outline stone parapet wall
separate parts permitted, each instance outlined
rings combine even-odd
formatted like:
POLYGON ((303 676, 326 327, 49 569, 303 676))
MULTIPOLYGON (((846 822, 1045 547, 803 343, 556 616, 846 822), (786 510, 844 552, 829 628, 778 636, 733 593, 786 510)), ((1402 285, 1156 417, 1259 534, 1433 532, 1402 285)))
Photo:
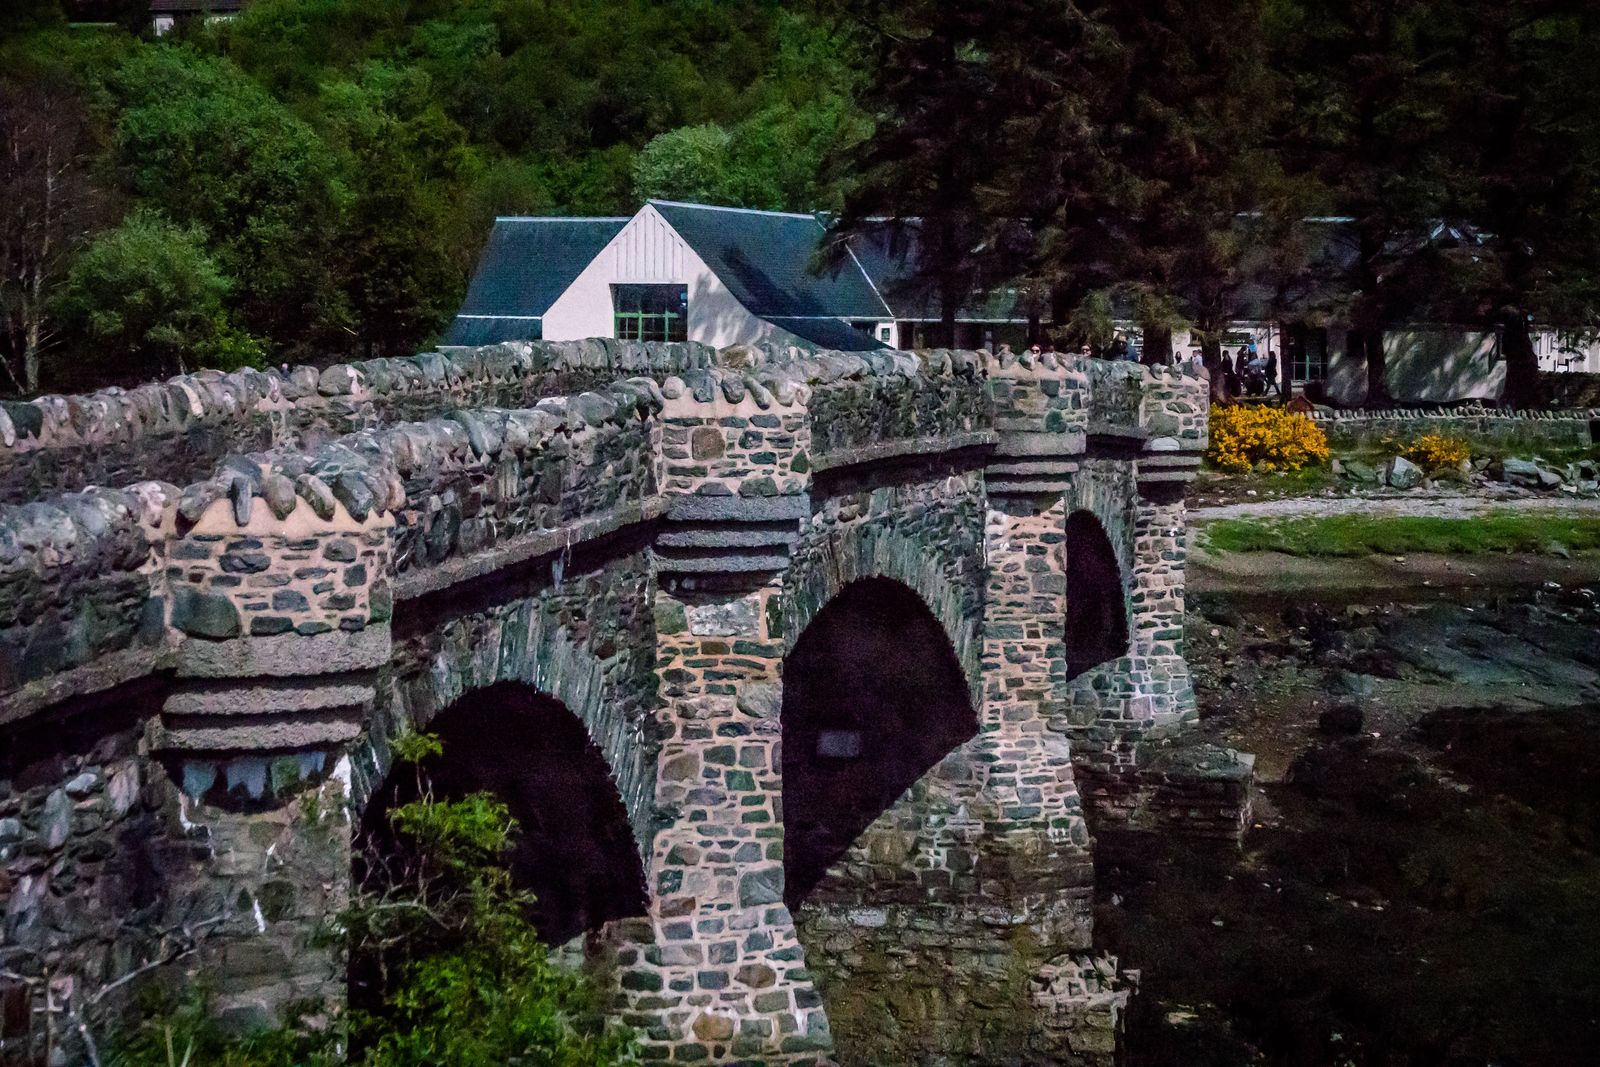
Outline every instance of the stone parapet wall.
POLYGON ((1377 410, 1347 411, 1320 409, 1312 416, 1327 435, 1331 447, 1341 450, 1383 447, 1394 441, 1407 442, 1430 432, 1462 437, 1512 448, 1577 447, 1600 443, 1600 408, 1514 411, 1479 408, 1459 408, 1428 410, 1398 408, 1377 410))
POLYGON ((1206 445, 1209 376, 1206 369, 1189 364, 1167 367, 1148 367, 1135 363, 1088 359, 1083 361, 1088 373, 1090 402, 1088 420, 1090 434, 1117 436, 1128 435, 1129 427, 1138 431, 1132 435, 1144 439, 1171 439, 1174 447, 1187 451, 1203 451, 1206 445))
POLYGON ((980 353, 935 351, 924 353, 821 354, 796 365, 816 389, 810 400, 813 446, 818 454, 843 458, 887 441, 950 438, 991 428, 990 408, 981 377, 984 361, 980 353))
POLYGON ((645 344, 596 339, 562 343, 518 343, 288 370, 202 371, 128 389, 110 388, 84 395, 43 397, 27 402, 0 402, 0 500, 19 501, 88 484, 118 485, 153 477, 180 484, 205 477, 226 454, 283 446, 311 446, 362 428, 409 419, 427 419, 454 408, 533 406, 539 399, 599 388, 628 375, 662 378, 715 364, 716 351, 699 344, 645 344))
MULTIPOLYGON (((160 608, 161 564, 171 532, 178 490, 169 484, 145 483, 122 490, 92 489, 24 505, 0 507, 0 693, 33 688, 38 699, 48 699, 47 679, 139 645, 153 658, 162 639, 160 608)), ((0 710, 0 723, 29 708, 26 701, 9 710, 0 710)))
POLYGON ((1078 443, 1071 451, 1081 451, 1090 409, 1090 366, 1093 361, 1051 354, 1043 356, 999 357, 991 361, 989 374, 996 429, 1005 432, 1040 432, 1063 436, 1078 443))

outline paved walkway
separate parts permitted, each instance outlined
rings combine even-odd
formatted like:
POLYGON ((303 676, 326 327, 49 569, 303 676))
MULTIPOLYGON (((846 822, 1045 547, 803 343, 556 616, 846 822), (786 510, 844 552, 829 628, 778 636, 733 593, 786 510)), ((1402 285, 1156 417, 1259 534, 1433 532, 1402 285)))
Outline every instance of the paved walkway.
POLYGON ((1190 509, 1188 516, 1191 523, 1203 523, 1211 520, 1257 518, 1266 519, 1316 517, 1358 513, 1379 516, 1433 516, 1449 518, 1471 517, 1493 511, 1581 513, 1600 515, 1600 498, 1579 498, 1560 493, 1543 496, 1496 497, 1430 492, 1420 492, 1404 496, 1382 497, 1302 497, 1265 500, 1190 509))

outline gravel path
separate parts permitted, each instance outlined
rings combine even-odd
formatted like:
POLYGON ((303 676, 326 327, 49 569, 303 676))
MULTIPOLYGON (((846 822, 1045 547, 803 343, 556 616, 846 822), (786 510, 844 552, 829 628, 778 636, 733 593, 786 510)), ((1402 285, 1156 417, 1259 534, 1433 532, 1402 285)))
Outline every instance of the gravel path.
POLYGON ((1563 494, 1505 498, 1421 491, 1403 496, 1381 497, 1284 498, 1189 509, 1188 516, 1193 523, 1222 519, 1319 517, 1357 513, 1382 516, 1433 516, 1449 518, 1464 518, 1495 511, 1582 513, 1600 515, 1600 498, 1576 498, 1563 494))

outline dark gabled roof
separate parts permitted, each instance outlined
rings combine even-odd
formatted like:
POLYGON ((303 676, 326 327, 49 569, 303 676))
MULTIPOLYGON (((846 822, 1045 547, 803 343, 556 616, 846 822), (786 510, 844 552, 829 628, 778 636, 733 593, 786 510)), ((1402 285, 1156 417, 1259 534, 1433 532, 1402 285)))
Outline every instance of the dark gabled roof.
POLYGON ((208 14, 230 14, 240 12, 245 5, 246 0, 150 0, 149 11, 152 15, 159 14, 203 13, 208 14))
POLYGON ((539 317, 544 313, 630 220, 623 218, 505 217, 496 219, 460 311, 460 315, 539 317))
MULTIPOLYGON (((937 298, 915 278, 916 222, 907 219, 892 230, 889 225, 854 237, 849 241, 852 253, 879 293, 893 311, 896 319, 937 321, 942 317, 937 298)), ((998 288, 989 292, 970 294, 959 309, 957 319, 968 322, 1025 321, 1028 315, 1019 309, 1015 288, 998 288)))
POLYGON ((533 316, 458 315, 450 325, 440 344, 446 346, 483 346, 509 341, 542 341, 542 318, 533 316))
POLYGON ((883 349, 888 347, 869 334, 855 328, 848 323, 834 318, 820 318, 814 319, 777 316, 767 316, 764 320, 824 349, 851 352, 883 349))
POLYGON ((832 316, 844 319, 885 319, 891 313, 853 259, 835 269, 813 274, 811 268, 826 230, 814 216, 696 205, 651 199, 652 205, 750 313, 763 319, 832 316))

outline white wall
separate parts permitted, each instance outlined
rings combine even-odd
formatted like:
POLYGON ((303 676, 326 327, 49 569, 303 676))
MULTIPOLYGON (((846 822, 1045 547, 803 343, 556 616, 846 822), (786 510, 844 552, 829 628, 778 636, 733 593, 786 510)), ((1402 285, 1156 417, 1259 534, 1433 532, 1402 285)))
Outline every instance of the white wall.
POLYGON ((1575 340, 1563 337, 1559 331, 1535 327, 1532 337, 1534 347, 1541 371, 1552 372, 1571 372, 1600 373, 1600 340, 1575 340))
MULTIPOLYGON (((1278 353, 1281 373, 1283 350, 1282 338, 1276 323, 1248 321, 1232 322, 1228 327, 1229 341, 1223 347, 1230 361, 1234 359, 1240 346, 1235 335, 1246 338, 1244 343, 1247 348, 1250 341, 1254 340, 1261 355, 1266 355, 1269 351, 1278 353)), ((1173 335, 1172 343, 1175 357, 1179 363, 1187 361, 1200 351, 1200 341, 1188 330, 1176 330, 1173 335)), ((1130 322, 1125 325, 1130 332, 1136 332, 1137 328, 1130 322)), ((1125 324, 1118 323, 1119 329, 1125 324)))
POLYGON ((746 311, 701 259, 653 207, 646 205, 612 240, 543 315, 543 338, 552 341, 614 336, 613 284, 685 284, 688 291, 688 339, 719 347, 762 340, 781 331, 746 311))
POLYGON ((1410 329, 1386 331, 1384 338, 1388 382, 1391 395, 1398 401, 1448 402, 1469 399, 1498 400, 1504 391, 1505 369, 1496 332, 1444 327, 1415 327, 1410 329))
MULTIPOLYGON (((1504 390, 1505 366, 1497 333, 1449 326, 1418 326, 1385 331, 1386 376, 1390 395, 1396 403, 1446 403, 1470 399, 1499 400, 1504 390)), ((1365 359, 1350 356, 1342 341, 1336 349, 1330 337, 1330 368, 1327 389, 1328 399, 1340 405, 1355 406, 1364 402, 1368 391, 1365 359)))

